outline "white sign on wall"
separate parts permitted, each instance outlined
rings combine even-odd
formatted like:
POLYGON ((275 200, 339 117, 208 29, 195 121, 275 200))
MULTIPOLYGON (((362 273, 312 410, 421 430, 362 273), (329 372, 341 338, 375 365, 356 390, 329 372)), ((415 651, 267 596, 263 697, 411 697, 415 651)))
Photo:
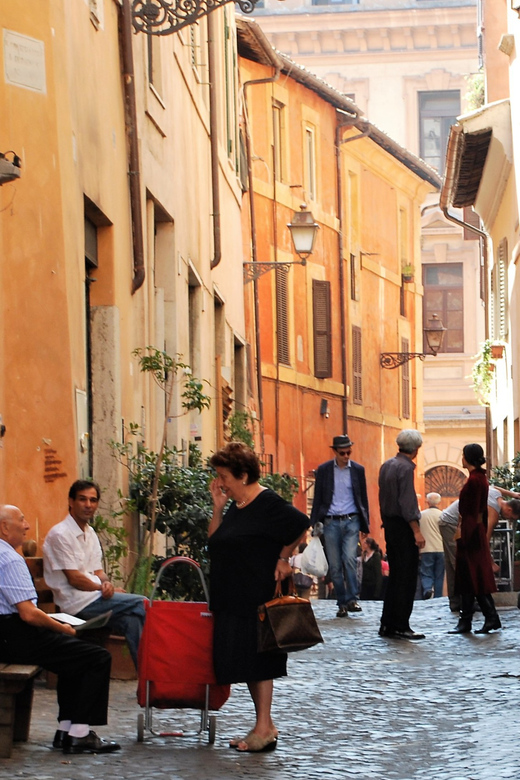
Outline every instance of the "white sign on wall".
POLYGON ((46 82, 44 42, 9 30, 4 29, 3 33, 4 53, 4 74, 6 83, 32 90, 42 94, 46 94, 46 82))

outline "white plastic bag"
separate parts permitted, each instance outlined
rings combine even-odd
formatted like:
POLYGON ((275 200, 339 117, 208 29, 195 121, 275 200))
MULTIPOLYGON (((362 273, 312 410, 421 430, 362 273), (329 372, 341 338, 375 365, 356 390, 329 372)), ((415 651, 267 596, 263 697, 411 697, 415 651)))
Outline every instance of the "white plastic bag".
POLYGON ((312 575, 318 577, 322 577, 326 575, 328 571, 328 564, 323 547, 319 537, 316 536, 311 538, 310 542, 305 549, 302 555, 300 568, 303 573, 312 575))

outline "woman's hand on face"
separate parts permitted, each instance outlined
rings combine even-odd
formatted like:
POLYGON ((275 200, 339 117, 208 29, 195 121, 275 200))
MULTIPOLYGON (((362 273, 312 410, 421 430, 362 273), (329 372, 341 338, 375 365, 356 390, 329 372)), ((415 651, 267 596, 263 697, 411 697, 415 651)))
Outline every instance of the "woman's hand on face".
POLYGON ((283 580, 292 574, 293 570, 289 563, 286 561, 279 559, 275 571, 275 581, 279 581, 283 580))
POLYGON ((219 478, 217 476, 210 484, 210 490, 214 506, 217 509, 223 509, 228 500, 228 498, 226 494, 222 492, 221 483, 219 478))

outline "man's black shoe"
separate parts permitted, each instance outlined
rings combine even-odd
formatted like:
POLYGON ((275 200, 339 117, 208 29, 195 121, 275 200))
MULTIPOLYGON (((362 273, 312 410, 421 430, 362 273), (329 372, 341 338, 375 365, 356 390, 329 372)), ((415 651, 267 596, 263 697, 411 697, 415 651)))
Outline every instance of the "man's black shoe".
POLYGON ((68 734, 65 736, 63 744, 63 753, 68 754, 93 753, 107 753, 116 751, 120 749, 120 745, 115 742, 101 739, 92 729, 86 737, 72 737, 68 734))
POLYGON ((65 737, 68 735, 68 732, 59 729, 56 730, 52 745, 53 749, 63 749, 65 737))
POLYGON ((414 640, 421 640, 425 638, 425 635, 421 633, 417 633, 410 629, 400 631, 396 629, 393 633, 394 638, 414 640))
POLYGON ((384 637, 393 637, 395 633, 396 632, 392 629, 385 626, 381 626, 379 630, 379 636, 384 637))
POLYGON ((336 616, 340 618, 346 618, 348 617, 348 613, 346 607, 342 607, 344 606, 340 607, 339 608, 336 616))
POLYGON ((354 600, 352 600, 347 603, 347 610, 350 612, 360 612, 363 610, 362 609, 358 602, 354 600))

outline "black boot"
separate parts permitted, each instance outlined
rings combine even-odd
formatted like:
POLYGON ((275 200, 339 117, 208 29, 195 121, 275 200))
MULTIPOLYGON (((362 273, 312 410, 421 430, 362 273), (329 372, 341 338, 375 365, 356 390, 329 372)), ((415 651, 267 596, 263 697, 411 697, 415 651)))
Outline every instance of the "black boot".
POLYGON ((472 624, 473 606, 474 600, 474 596, 463 595, 461 598, 461 607, 458 624, 455 629, 447 632, 451 634, 462 634, 471 632, 472 624))
POLYGON ((490 593, 483 596, 477 596, 477 600, 485 617, 484 625, 473 633, 477 634, 486 634, 493 630, 497 630, 501 628, 501 622, 496 609, 493 598, 490 593))

